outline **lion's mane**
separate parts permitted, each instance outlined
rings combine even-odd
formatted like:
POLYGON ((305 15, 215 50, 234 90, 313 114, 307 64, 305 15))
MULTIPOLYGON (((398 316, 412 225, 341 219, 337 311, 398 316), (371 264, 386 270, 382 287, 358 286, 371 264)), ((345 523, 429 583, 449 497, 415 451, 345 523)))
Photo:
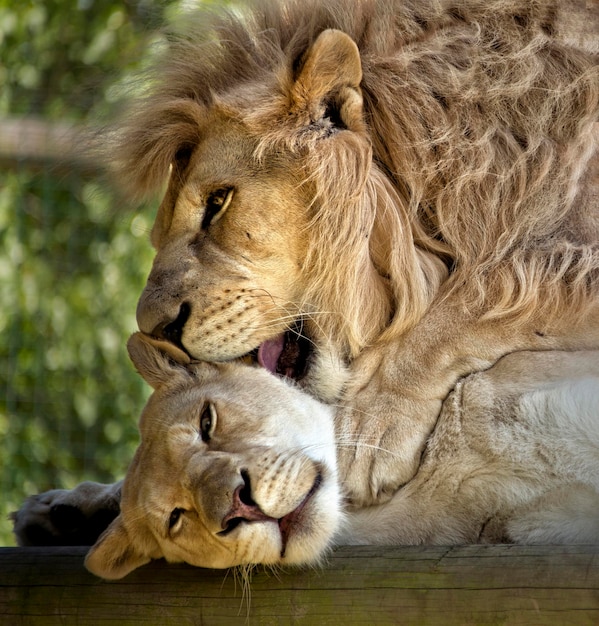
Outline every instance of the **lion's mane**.
POLYGON ((260 0, 241 11, 200 12, 190 18, 153 71, 149 92, 134 105, 110 152, 134 193, 142 197, 162 187, 174 159, 201 141, 197 121, 206 109, 217 106, 248 127, 260 141, 257 160, 284 148, 304 156, 306 184, 314 185, 312 244, 304 269, 311 274, 312 289, 307 299, 322 315, 318 320, 332 336, 343 338, 351 355, 382 336, 397 336, 418 322, 440 288, 446 293, 460 290, 464 304, 483 315, 519 321, 542 309, 549 324, 556 315, 579 316, 597 295, 599 258, 596 240, 599 218, 594 207, 599 167, 593 159, 599 104, 599 70, 590 35, 585 41, 585 24, 598 13, 578 14, 563 0, 468 0, 461 2, 409 0, 260 0), (364 132, 341 133, 331 142, 316 121, 292 113, 289 92, 310 46, 320 32, 330 28, 343 30, 357 43, 363 64, 364 132), (368 307, 372 267, 386 279, 385 303, 368 307))

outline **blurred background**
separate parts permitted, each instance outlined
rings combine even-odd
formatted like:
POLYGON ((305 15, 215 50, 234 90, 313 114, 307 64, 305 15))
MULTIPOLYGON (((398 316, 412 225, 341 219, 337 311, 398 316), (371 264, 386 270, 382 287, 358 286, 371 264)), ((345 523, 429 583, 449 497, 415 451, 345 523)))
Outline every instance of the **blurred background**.
POLYGON ((135 306, 154 256, 148 241, 156 206, 130 207, 116 194, 100 165, 82 150, 78 132, 86 128, 96 129, 109 122, 125 89, 145 62, 162 45, 158 28, 189 8, 190 2, 159 0, 0 0, 0 545, 15 545, 8 514, 19 507, 25 496, 52 488, 71 488, 83 479, 109 482, 122 477, 138 441, 136 422, 149 391, 130 363, 125 350, 126 337, 136 329, 135 306))

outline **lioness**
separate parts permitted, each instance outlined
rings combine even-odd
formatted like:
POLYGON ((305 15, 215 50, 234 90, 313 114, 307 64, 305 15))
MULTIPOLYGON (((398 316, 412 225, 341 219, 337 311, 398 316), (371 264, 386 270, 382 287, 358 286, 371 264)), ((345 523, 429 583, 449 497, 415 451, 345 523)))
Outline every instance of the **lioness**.
MULTIPOLYGON (((414 479, 385 504, 363 509, 344 509, 336 467, 336 449, 357 444, 335 437, 333 410, 265 371, 236 363, 222 364, 191 363, 184 353, 175 354, 171 348, 137 334, 130 339, 129 350, 136 367, 155 390, 140 420, 141 441, 122 488, 121 512, 86 557, 87 568, 105 578, 119 578, 151 559, 160 558, 220 569, 241 564, 300 564, 318 561, 333 543, 408 544, 446 544, 508 541, 530 543, 591 543, 599 541, 599 431, 595 425, 599 411, 599 353, 524 352, 506 356, 488 371, 463 379, 445 401, 436 427, 426 446, 423 461, 414 479)), ((63 493, 63 504, 77 505, 77 491, 63 493)), ((103 499, 101 487, 94 496, 103 499)))

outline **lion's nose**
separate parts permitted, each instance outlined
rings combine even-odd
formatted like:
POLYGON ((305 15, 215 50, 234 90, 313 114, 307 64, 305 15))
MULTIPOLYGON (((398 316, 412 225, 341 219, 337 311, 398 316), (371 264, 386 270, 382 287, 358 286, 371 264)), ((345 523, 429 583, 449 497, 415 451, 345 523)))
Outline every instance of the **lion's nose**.
POLYGON ((183 329, 191 313, 191 308, 189 303, 184 302, 180 307, 178 315, 175 320, 162 322, 159 324, 152 330, 151 335, 158 338, 166 340, 180 347, 182 346, 182 337, 183 329))

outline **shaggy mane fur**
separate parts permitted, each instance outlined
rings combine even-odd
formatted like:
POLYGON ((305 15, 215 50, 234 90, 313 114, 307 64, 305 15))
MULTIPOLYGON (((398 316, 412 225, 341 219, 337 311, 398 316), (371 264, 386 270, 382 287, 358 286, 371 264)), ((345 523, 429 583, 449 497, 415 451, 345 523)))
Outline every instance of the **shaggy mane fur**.
POLYGON ((111 151, 134 193, 142 197, 162 187, 174 160, 202 139, 197 121, 208 108, 218 107, 245 125, 260 140, 257 160, 284 148, 304 157, 306 182, 314 189, 312 249, 305 268, 312 276, 311 305, 322 311, 332 311, 327 330, 345 338, 350 353, 356 354, 368 343, 403 332, 418 322, 442 283, 442 294, 461 290, 465 306, 476 308, 481 314, 519 321, 541 313, 548 326, 555 316, 580 316, 598 295, 599 167, 594 152, 598 135, 599 85, 597 42, 598 9, 584 9, 585 3, 543 0, 281 0, 251 2, 245 11, 198 12, 172 41, 154 76, 148 95, 134 106, 111 151), (345 31, 357 43, 362 61, 365 128, 363 133, 336 133, 335 141, 326 141, 326 128, 290 114, 289 91, 311 44, 328 27, 345 31), (373 267, 385 284, 385 306, 369 307, 373 267))

